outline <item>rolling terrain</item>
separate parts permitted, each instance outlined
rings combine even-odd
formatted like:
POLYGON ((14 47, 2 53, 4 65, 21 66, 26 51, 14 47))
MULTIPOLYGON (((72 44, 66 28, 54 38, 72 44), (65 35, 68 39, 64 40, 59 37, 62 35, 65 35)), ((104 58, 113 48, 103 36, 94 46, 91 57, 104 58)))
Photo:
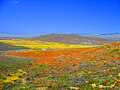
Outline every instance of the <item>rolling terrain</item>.
POLYGON ((64 43, 52 42, 48 42, 37 40, 22 39, 3 39, 1 40, 0 41, 0 42, 13 45, 16 46, 21 46, 32 49, 36 50, 45 49, 57 49, 72 48, 84 48, 89 47, 87 48, 92 47, 96 46, 94 45, 89 45, 75 44, 68 44, 64 43))
POLYGON ((29 48, 21 46, 16 46, 8 44, 7 44, 0 42, 0 51, 15 50, 28 49, 29 49, 29 48))
POLYGON ((87 36, 86 34, 86 36, 75 34, 45 34, 47 35, 38 36, 33 38, 33 39, 38 40, 50 42, 57 42, 64 43, 73 44, 77 44, 92 45, 99 45, 108 43, 115 42, 114 40, 102 38, 101 37, 97 37, 87 36))
POLYGON ((7 68, 7 72, 5 72, 1 67, 0 72, 1 70, 1 76, 0 83, 1 88, 6 89, 6 88, 22 90, 27 89, 34 90, 38 89, 39 90, 43 89, 44 90, 95 90, 93 89, 98 90, 100 89, 105 90, 119 90, 120 86, 120 42, 116 42, 114 43, 108 44, 96 47, 87 48, 73 49, 52 50, 44 50, 17 52, 12 52, 12 51, 5 54, 9 57, 23 57, 28 58, 34 60, 30 64, 14 69, 15 70, 11 72, 12 68, 9 72, 9 68, 7 68))

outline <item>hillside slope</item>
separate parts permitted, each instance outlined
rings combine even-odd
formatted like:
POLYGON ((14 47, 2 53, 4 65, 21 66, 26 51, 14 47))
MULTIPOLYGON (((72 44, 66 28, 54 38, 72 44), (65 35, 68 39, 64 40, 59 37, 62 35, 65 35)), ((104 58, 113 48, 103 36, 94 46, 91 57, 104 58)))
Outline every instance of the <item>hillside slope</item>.
POLYGON ((52 48, 53 50, 53 48, 55 49, 59 49, 62 48, 60 49, 65 48, 81 48, 92 47, 96 45, 87 45, 73 44, 58 43, 56 42, 45 42, 38 40, 34 40, 20 39, 2 39, 4 40, 0 40, 0 42, 3 42, 4 43, 13 45, 18 46, 28 47, 29 48, 38 50, 41 49, 45 48, 48 49, 52 48))
POLYGON ((68 88, 74 87, 75 88, 79 88, 76 90, 94 90, 92 89, 99 90, 99 89, 106 90, 119 90, 120 86, 120 42, 115 42, 117 43, 107 44, 102 46, 91 48, 78 49, 74 49, 54 50, 31 51, 21 52, 14 52, 8 53, 8 55, 13 56, 19 56, 26 57, 34 59, 34 60, 27 70, 31 73, 30 76, 35 78, 33 82, 33 88, 34 86, 34 82, 37 86, 38 84, 43 82, 45 86, 46 84, 47 86, 47 82, 52 82, 52 90, 58 90, 61 88, 65 88, 62 90, 69 90, 68 88), (39 74, 38 72, 40 69, 40 75, 37 75, 39 74))
POLYGON ((35 57, 35 62, 38 63, 40 62, 40 64, 42 59, 42 62, 47 62, 45 61, 50 60, 52 62, 51 60, 59 59, 59 57, 63 56, 62 57, 62 59, 60 58, 62 60, 61 63, 64 61, 66 62, 67 59, 69 63, 69 60, 72 60, 68 58, 75 58, 71 61, 78 63, 80 61, 84 62, 83 61, 83 60, 85 61, 90 60, 97 61, 97 60, 101 62, 103 59, 103 61, 106 60, 120 60, 120 42, 115 42, 117 43, 107 44, 102 46, 89 48, 74 49, 70 49, 54 50, 50 50, 34 51, 18 52, 13 52, 10 54, 9 55, 15 56, 19 56, 28 57, 34 59, 35 57), (46 59, 47 58, 49 59, 46 59))
POLYGON ((13 50, 28 49, 30 49, 25 47, 20 46, 16 46, 8 44, 7 44, 0 42, 0 51, 13 50))
POLYGON ((97 37, 84 36, 76 34, 45 34, 47 35, 38 36, 31 39, 33 39, 45 41, 47 41, 52 42, 50 41, 55 42, 59 42, 71 44, 87 44, 98 45, 114 42, 114 40, 112 40, 103 38, 97 37))

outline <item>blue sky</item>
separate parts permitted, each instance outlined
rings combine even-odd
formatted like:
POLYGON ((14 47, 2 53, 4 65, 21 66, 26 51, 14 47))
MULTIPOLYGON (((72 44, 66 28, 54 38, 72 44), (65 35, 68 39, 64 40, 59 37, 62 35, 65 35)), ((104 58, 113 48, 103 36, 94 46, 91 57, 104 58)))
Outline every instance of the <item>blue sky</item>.
POLYGON ((97 33, 95 34, 109 33, 120 32, 120 0, 0 0, 0 33, 13 34, 29 34, 48 33, 71 33, 80 34, 97 33))

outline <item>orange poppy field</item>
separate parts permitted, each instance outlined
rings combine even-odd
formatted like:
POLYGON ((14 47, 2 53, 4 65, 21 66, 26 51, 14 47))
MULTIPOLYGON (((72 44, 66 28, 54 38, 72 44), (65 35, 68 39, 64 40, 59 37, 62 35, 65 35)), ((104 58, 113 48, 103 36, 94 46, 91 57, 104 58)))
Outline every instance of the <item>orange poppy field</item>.
POLYGON ((10 51, 4 54, 4 57, 10 57, 20 58, 25 59, 23 63, 25 60, 28 61, 30 63, 23 65, 19 65, 12 67, 8 67, 6 70, 6 67, 0 68, 1 75, 0 84, 1 90, 3 89, 7 90, 6 88, 10 88, 9 90, 119 90, 120 86, 120 42, 115 42, 117 43, 108 44, 100 46, 88 48, 70 49, 50 50, 44 50, 14 51, 10 51))

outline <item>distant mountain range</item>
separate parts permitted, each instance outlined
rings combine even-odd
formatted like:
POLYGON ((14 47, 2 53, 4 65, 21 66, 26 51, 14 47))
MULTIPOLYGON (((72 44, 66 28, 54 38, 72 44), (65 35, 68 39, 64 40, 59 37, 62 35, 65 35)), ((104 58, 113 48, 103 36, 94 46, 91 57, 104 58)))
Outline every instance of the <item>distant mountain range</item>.
POLYGON ((95 45, 105 44, 108 43, 114 42, 116 41, 104 38, 93 36, 88 36, 90 35, 86 36, 88 35, 84 36, 86 35, 82 36, 84 35, 72 34, 45 34, 47 35, 38 36, 31 39, 44 41, 51 42, 51 41, 54 42, 58 42, 72 44, 80 44, 95 45))
MULTIPOLYGON (((47 34, 4 34, 0 33, 0 38, 32 38, 38 36, 45 35, 47 34)), ((98 34, 80 34, 78 35, 87 36, 100 37, 111 39, 116 40, 120 40, 120 33, 118 32, 116 33, 112 33, 98 34)), ((53 32, 53 34, 54 34, 54 33, 53 32)), ((56 33, 55 32, 55 34, 56 34, 56 33)))
POLYGON ((43 35, 41 34, 4 34, 0 33, 0 38, 32 38, 36 36, 43 35))
POLYGON ((116 40, 120 41, 120 33, 116 33, 118 34, 112 34, 100 35, 100 37, 107 38, 109 39, 116 40))
POLYGON ((105 34, 43 34, 45 35, 41 34, 0 34, 0 39, 13 38, 29 39, 38 40, 52 42, 50 41, 55 42, 67 43, 78 44, 97 44, 97 45, 109 43, 117 41, 120 41, 120 33, 109 33, 105 34))
POLYGON ((97 37, 106 38, 107 39, 116 40, 120 41, 120 33, 108 33, 104 34, 84 34, 84 36, 88 36, 97 37))

